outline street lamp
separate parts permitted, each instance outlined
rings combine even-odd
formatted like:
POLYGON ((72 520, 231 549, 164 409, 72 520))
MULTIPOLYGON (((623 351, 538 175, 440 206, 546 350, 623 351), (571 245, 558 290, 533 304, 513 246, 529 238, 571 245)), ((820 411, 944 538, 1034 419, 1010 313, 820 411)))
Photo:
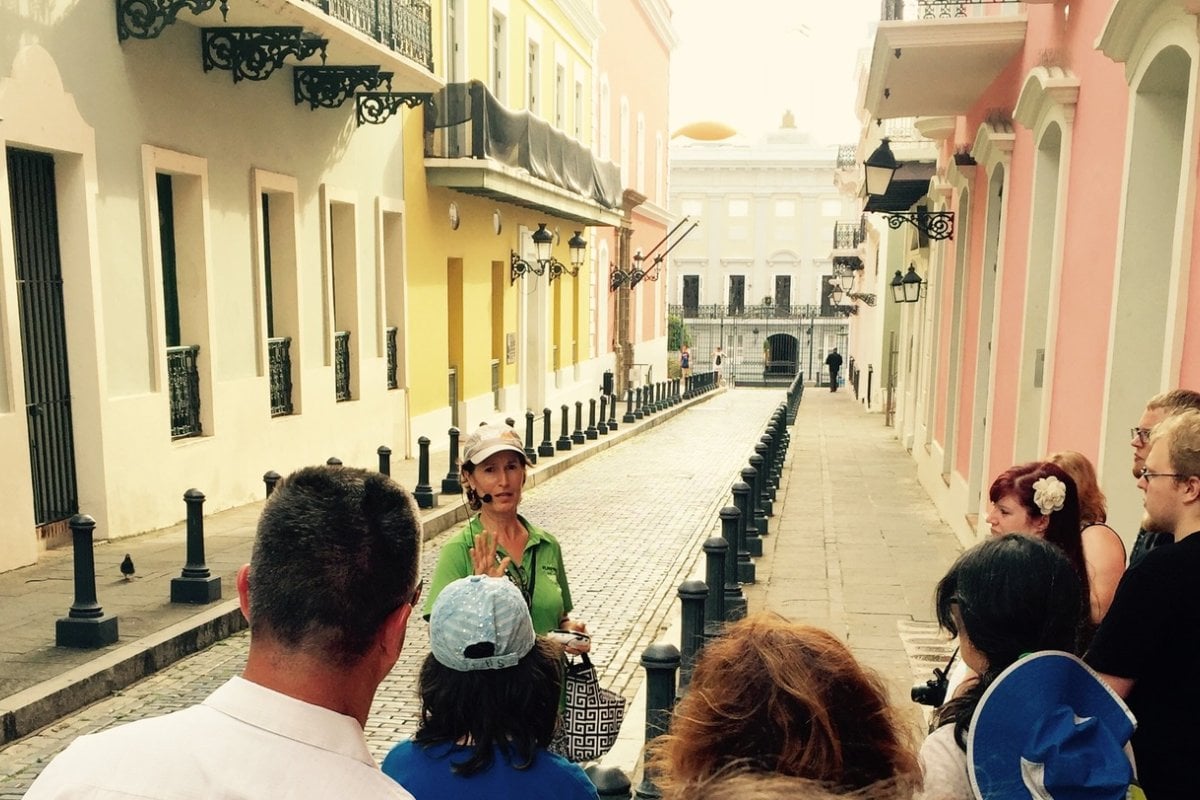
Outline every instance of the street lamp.
POLYGON ((915 270, 915 265, 910 264, 906 273, 902 274, 900 270, 896 271, 890 284, 894 301, 898 303, 915 303, 920 299, 921 291, 924 281, 915 270))
POLYGON ((571 267, 568 267, 552 256, 554 234, 546 229, 547 223, 538 223, 538 230, 531 235, 535 253, 534 263, 530 263, 514 251, 511 251, 510 264, 510 284, 515 283, 516 279, 530 273, 536 276, 541 276, 549 270, 548 281, 553 281, 564 273, 576 278, 585 258, 586 242, 578 230, 569 241, 571 267))
POLYGON ((891 151, 888 138, 884 137, 878 147, 864 162, 864 183, 867 194, 880 196, 885 195, 892 181, 899 164, 891 151))
MULTIPOLYGON (((912 225, 931 240, 943 240, 953 238, 955 214, 951 211, 929 211, 924 207, 920 207, 915 211, 881 212, 887 221, 890 229, 897 229, 906 222, 912 225)), ((886 195, 900 166, 891 150, 888 138, 884 137, 878 147, 864 162, 864 185, 867 194, 881 197, 886 195)))

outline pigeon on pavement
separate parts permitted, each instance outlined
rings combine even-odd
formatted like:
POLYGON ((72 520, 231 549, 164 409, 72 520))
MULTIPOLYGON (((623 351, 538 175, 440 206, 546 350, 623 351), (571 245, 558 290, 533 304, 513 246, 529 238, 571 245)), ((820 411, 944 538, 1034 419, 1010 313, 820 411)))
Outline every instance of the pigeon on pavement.
POLYGON ((120 569, 126 581, 131 580, 135 574, 135 567, 131 556, 127 553, 120 565, 120 569))

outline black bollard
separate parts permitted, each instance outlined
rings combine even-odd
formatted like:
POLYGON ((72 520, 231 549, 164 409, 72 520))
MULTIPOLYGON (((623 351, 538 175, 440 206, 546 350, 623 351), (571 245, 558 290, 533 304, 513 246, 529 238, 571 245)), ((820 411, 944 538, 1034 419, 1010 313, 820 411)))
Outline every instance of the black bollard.
POLYGON ((384 475, 390 476, 390 462, 392 450, 385 445, 381 445, 377 449, 379 468, 379 472, 384 475))
POLYGON ((635 391, 635 398, 634 415, 636 420, 644 419, 646 415, 645 403, 646 397, 646 392, 643 387, 638 387, 635 391))
POLYGON ((171 579, 170 590, 170 599, 172 603, 206 604, 222 598, 221 577, 212 575, 205 561, 203 505, 206 496, 194 487, 185 492, 183 496, 186 506, 186 563, 179 577, 171 579))
POLYGON ((435 506, 436 502, 429 477, 429 452, 430 438, 422 436, 418 438, 419 453, 418 466, 418 481, 412 495, 420 508, 431 508, 435 506))
POLYGON ((527 410, 525 417, 526 423, 526 431, 524 453, 530 464, 536 464, 538 456, 533 444, 534 440, 534 423, 535 415, 531 410, 527 410))
POLYGON ((564 404, 560 407, 561 411, 561 417, 560 436, 556 443, 556 450, 561 451, 567 451, 572 449, 572 441, 569 432, 569 406, 564 404))
POLYGON ((551 432, 552 416, 551 408, 543 408, 543 440, 539 446, 538 451, 539 456, 551 457, 555 455, 555 450, 551 432))
POLYGON ((326 466, 337 467, 343 466, 343 462, 336 456, 332 456, 327 459, 326 466))
POLYGON ((763 556, 763 543, 759 532, 755 524, 750 498, 757 475, 756 470, 750 466, 742 469, 740 475, 741 480, 735 483, 732 489, 734 504, 742 513, 740 527, 744 532, 744 548, 750 557, 756 558, 763 556))
POLYGON ((599 401, 599 413, 596 428, 597 433, 602 436, 607 434, 609 430, 607 422, 607 417, 608 395, 601 394, 599 401))
POLYGON ((599 800, 629 800, 631 796, 631 783, 629 779, 620 768, 611 766, 602 766, 596 762, 586 767, 585 772, 596 789, 599 800))
POLYGON ((609 411, 609 417, 607 426, 610 432, 618 429, 618 425, 616 418, 618 398, 615 392, 610 396, 609 411))
POLYGON ((460 431, 453 426, 448 429, 449 442, 448 471, 441 483, 441 494, 462 494, 462 489, 458 465, 459 457, 459 441, 460 431))
POLYGON ((747 546, 748 531, 747 518, 744 508, 748 505, 752 488, 743 481, 736 481, 732 487, 734 506, 739 511, 736 529, 736 561, 737 567, 736 580, 740 583, 756 583, 756 569, 747 546))
POLYGON ((97 601, 93 541, 95 522, 91 515, 77 514, 69 520, 73 543, 74 599, 67 616, 56 620, 56 645, 62 647, 88 648, 92 650, 118 641, 118 617, 104 613, 102 607, 97 601))
POLYGON ((573 444, 581 445, 585 443, 586 437, 582 425, 582 410, 583 402, 577 400, 575 403, 575 427, 571 436, 571 440, 573 444))
POLYGON ((705 608, 705 637, 714 637, 720 634, 725 619, 724 598, 724 577, 726 553, 728 546, 722 537, 711 537, 704 542, 702 546, 706 559, 706 576, 707 594, 705 608))
POLYGON ((741 619, 746 616, 747 604, 738 581, 738 551, 737 542, 740 513, 736 507, 726 506, 719 511, 722 529, 722 538, 726 541, 724 598, 725 602, 725 621, 730 622, 741 619))
POLYGON ((761 486, 763 479, 763 457, 757 454, 750 456, 749 462, 751 466, 757 470, 756 484, 752 486, 752 491, 750 497, 753 513, 754 525, 760 536, 766 537, 769 533, 768 520, 763 503, 761 486))
POLYGON ((596 440, 600 434, 596 424, 597 399, 593 398, 589 398, 589 425, 585 432, 586 440, 596 440))
POLYGON ((689 684, 695 661, 704 642, 705 622, 705 606, 708 594, 708 586, 701 580, 687 580, 680 585, 677 591, 681 604, 681 668, 679 680, 679 694, 683 693, 689 684))
POLYGON ((515 429, 515 420, 510 417, 506 417, 504 423, 509 427, 515 429))
POLYGON ((769 486, 770 474, 769 445, 761 441, 754 445, 755 456, 750 457, 750 464, 754 464, 753 460, 756 455, 761 459, 761 464, 754 465, 759 472, 757 489, 759 494, 759 504, 763 511, 765 516, 774 516, 772 499, 769 486))
POLYGON ((636 421, 637 417, 633 410, 634 396, 634 388, 627 388, 626 407, 626 411, 621 421, 627 423, 632 423, 636 421))
MULTIPOLYGON (((680 664, 680 652, 673 644, 655 643, 646 648, 641 658, 641 664, 646 672, 646 710, 645 741, 647 746, 668 729, 671 711, 676 700, 676 673, 680 664)), ((653 782, 653 771, 648 767, 644 767, 642 780, 635 793, 635 798, 661 798, 661 793, 653 782)))
POLYGON ((272 469, 263 474, 263 479, 265 486, 265 495, 268 499, 273 492, 277 483, 282 477, 272 469))

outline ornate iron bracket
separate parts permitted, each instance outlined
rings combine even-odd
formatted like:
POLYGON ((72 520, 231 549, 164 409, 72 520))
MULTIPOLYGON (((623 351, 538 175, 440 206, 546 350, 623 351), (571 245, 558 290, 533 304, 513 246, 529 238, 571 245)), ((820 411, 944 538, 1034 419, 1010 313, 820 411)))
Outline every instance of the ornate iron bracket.
POLYGON ((357 121, 359 125, 368 124, 382 124, 396 114, 402 106, 414 108, 431 100, 432 93, 379 92, 367 91, 357 93, 357 121))
POLYGON ((532 263, 519 256, 515 251, 511 251, 510 268, 510 285, 514 284, 517 278, 527 274, 532 274, 539 277, 545 273, 545 266, 535 260, 532 263))
POLYGON ((565 274, 569 275, 574 278, 578 276, 579 271, 579 267, 568 266, 554 258, 551 258, 546 265, 548 272, 548 282, 551 282, 565 274))
POLYGON ((390 89, 393 73, 380 71, 378 66, 367 65, 363 66, 328 66, 316 67, 294 66, 294 101, 296 106, 307 101, 312 109, 341 107, 359 89, 376 90, 385 85, 390 89))
POLYGON ((274 71, 283 65, 285 58, 292 56, 299 60, 304 60, 319 52, 324 64, 328 40, 306 32, 299 26, 280 27, 229 27, 200 29, 204 72, 215 68, 230 70, 235 83, 243 79, 259 81, 267 79, 274 71))
POLYGON ((955 213, 951 211, 939 211, 931 212, 920 210, 905 212, 890 212, 884 214, 890 229, 897 229, 906 222, 912 225, 933 240, 943 240, 953 238, 955 213))
POLYGON ((846 295, 850 300, 863 302, 866 306, 873 307, 877 304, 877 296, 872 293, 868 293, 848 292, 846 295))
MULTIPOLYGON (((186 9, 197 16, 215 5, 218 0, 117 0, 116 6, 118 39, 122 41, 130 37, 144 40, 158 37, 168 25, 173 24, 179 12, 186 9)), ((220 0, 220 8, 223 18, 227 20, 228 0, 220 0)))

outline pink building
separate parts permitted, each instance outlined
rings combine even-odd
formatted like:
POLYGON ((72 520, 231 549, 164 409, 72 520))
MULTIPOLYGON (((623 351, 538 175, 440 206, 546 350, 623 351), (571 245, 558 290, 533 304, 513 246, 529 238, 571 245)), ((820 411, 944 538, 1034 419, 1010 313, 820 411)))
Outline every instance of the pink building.
POLYGON ((965 542, 986 531, 987 486, 1007 466, 1063 449, 1078 449, 1096 462, 1109 503, 1109 520, 1129 543, 1137 531, 1141 500, 1131 473, 1129 434, 1149 396, 1172 387, 1200 388, 1200 229, 1196 226, 1198 26, 1199 5, 1187 0, 1122 0, 988 3, 886 0, 862 90, 865 123, 858 160, 865 161, 880 142, 876 121, 914 118, 934 162, 927 188, 893 229, 882 212, 869 215, 884 277, 911 266, 926 280, 924 297, 915 303, 886 302, 883 329, 896 332, 895 426, 920 466, 923 482, 965 542), (953 214, 953 239, 927 238, 929 211, 953 214))
POLYGON ((614 352, 618 390, 623 390, 630 378, 640 385, 650 367, 652 381, 666 378, 666 280, 662 280, 668 262, 654 260, 666 250, 666 244, 654 249, 668 234, 670 217, 667 207, 667 165, 669 70, 670 53, 676 43, 668 0, 606 0, 595 4, 604 30, 599 41, 596 71, 596 149, 600 157, 620 164, 626 201, 622 226, 595 230, 596 284, 592 287, 594 336, 598 356, 614 352))

